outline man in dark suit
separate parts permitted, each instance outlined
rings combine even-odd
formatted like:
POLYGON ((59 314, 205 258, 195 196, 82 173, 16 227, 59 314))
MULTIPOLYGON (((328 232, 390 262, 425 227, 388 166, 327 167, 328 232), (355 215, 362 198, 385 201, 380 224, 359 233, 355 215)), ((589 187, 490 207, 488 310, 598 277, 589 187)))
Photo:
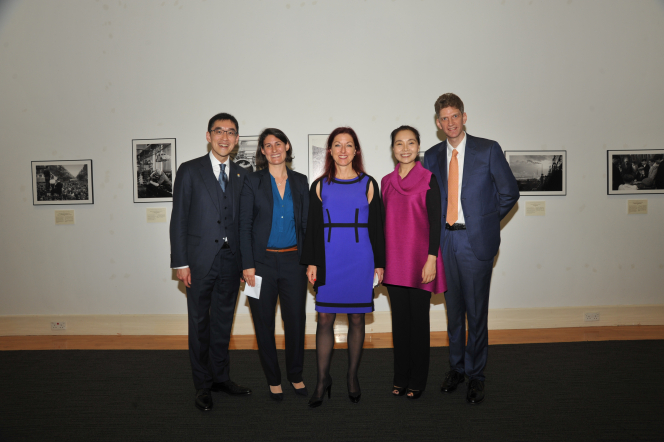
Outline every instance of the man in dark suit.
POLYGON ((425 153, 424 166, 436 176, 441 190, 441 202, 443 226, 441 237, 441 248, 448 288, 445 296, 448 320, 448 331, 450 358, 450 368, 441 387, 442 392, 453 392, 467 375, 469 380, 466 398, 470 404, 479 404, 484 398, 484 370, 487 361, 488 345, 488 311, 489 291, 494 258, 500 245, 500 222, 514 206, 519 197, 518 184, 497 141, 470 136, 463 130, 467 119, 462 100, 457 96, 448 92, 436 99, 435 110, 437 115, 436 124, 448 137, 445 141, 434 146, 425 153), (465 316, 468 320, 468 341, 466 345, 465 316))
POLYGON ((238 142, 238 122, 231 114, 220 113, 210 119, 206 137, 212 149, 208 155, 183 163, 176 174, 173 196, 173 208, 170 229, 171 251, 171 267, 177 269, 177 276, 185 285, 187 289, 189 352, 196 392, 195 406, 204 411, 211 410, 214 405, 210 391, 222 391, 232 395, 242 395, 251 394, 251 390, 230 381, 228 347, 241 276, 241 255, 239 247, 239 200, 246 172, 230 160, 230 153, 238 142))

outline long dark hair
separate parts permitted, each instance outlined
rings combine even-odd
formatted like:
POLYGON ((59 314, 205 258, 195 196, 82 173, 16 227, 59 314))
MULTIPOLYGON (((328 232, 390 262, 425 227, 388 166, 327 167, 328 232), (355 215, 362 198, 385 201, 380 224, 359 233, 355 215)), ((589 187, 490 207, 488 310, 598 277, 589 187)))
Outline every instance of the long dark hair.
POLYGON ((283 131, 275 128, 265 128, 259 137, 256 154, 256 166, 258 170, 262 169, 268 166, 268 162, 265 155, 263 154, 261 150, 263 147, 265 139, 270 135, 274 136, 282 142, 286 144, 290 145, 290 149, 286 153, 286 162, 291 163, 293 158, 292 152, 293 148, 288 138, 283 131))
POLYGON ((363 165, 362 154, 360 144, 357 135, 353 129, 349 127, 337 127, 329 136, 326 145, 326 154, 324 170, 323 174, 321 176, 325 178, 328 183, 334 178, 336 170, 336 165, 331 154, 332 145, 335 137, 341 134, 347 134, 351 136, 355 145, 356 153, 352 161, 351 165, 354 171, 359 175, 365 172, 363 165))

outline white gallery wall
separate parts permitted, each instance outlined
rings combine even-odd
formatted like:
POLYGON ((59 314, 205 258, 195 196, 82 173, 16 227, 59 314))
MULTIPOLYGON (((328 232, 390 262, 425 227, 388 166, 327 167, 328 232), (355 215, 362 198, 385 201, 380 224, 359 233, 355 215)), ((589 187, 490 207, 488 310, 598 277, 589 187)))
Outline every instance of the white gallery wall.
MULTIPOLYGON (((131 317, 133 332, 115 325, 108 315, 162 315, 170 321, 156 333, 186 333, 185 293, 169 268, 168 223, 146 223, 146 207, 166 207, 170 222, 171 203, 134 204, 132 196, 132 138, 177 138, 177 164, 207 154, 205 127, 210 116, 225 110, 238 117, 240 135, 257 135, 264 127, 280 127, 291 139, 295 153, 294 170, 307 174, 307 135, 327 133, 339 125, 351 125, 359 134, 368 172, 378 180, 394 168, 389 143, 389 132, 401 124, 413 124, 422 133, 422 150, 440 141, 434 122, 434 101, 443 92, 455 92, 465 101, 468 133, 497 140, 505 150, 567 150, 567 196, 523 197, 502 226, 502 246, 494 268, 490 305, 493 317, 512 318, 499 328, 519 328, 528 314, 549 326, 580 325, 557 317, 546 323, 548 312, 560 312, 607 311, 598 325, 657 322, 652 313, 664 317, 664 195, 607 196, 607 149, 664 149, 664 1, 552 0, 359 0, 125 1, 111 0, 63 1, 15 0, 0 2, 0 248, 0 334, 51 333, 42 319, 64 315, 73 334, 79 317, 89 325, 85 333, 151 333, 144 325, 158 317, 131 317), (31 160, 93 160, 94 205, 32 206, 31 160), (648 215, 627 215, 627 199, 647 198, 648 215), (75 209, 75 225, 55 226, 54 209, 75 209), (546 200, 546 216, 525 217, 527 200, 546 200), (25 330, 16 326, 27 317, 33 320, 25 330)), ((376 331, 389 331, 389 301, 384 288, 376 291, 376 331)), ((432 328, 445 329, 443 296, 433 297, 432 328)), ((236 311, 244 331, 251 333, 247 302, 241 297, 236 311)), ((310 294, 307 304, 312 331, 314 304, 310 294)))

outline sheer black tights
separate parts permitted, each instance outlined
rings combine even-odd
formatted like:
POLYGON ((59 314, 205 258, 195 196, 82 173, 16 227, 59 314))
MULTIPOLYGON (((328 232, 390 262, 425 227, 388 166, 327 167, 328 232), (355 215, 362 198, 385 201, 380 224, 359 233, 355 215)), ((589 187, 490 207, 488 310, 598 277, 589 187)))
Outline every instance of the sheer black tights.
MULTIPOLYGON (((319 312, 316 335, 317 375, 317 383, 314 395, 321 398, 326 388, 331 382, 330 371, 330 367, 334 345, 334 330, 333 328, 336 317, 336 313, 325 313, 319 312)), ((365 314, 348 314, 349 324, 349 328, 347 337, 348 347, 348 369, 347 382, 348 390, 351 395, 355 396, 360 393, 360 388, 357 374, 362 352, 365 335, 365 314)))

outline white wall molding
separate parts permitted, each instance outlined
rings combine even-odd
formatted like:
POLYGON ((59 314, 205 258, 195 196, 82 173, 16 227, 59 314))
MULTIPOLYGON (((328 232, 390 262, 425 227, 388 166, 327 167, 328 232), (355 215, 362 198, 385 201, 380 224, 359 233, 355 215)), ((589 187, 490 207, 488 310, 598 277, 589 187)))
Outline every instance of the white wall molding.
MULTIPOLYGON (((187 314, 170 315, 40 315, 0 316, 0 336, 53 335, 187 335, 187 314), (67 322, 67 330, 52 331, 50 326, 52 322, 67 322)), ((492 309, 489 313, 489 329, 526 329, 598 326, 664 325, 664 305, 640 305, 638 306, 602 306, 514 309, 492 309), (600 313, 600 321, 584 322, 584 315, 587 311, 600 313)), ((391 313, 383 311, 367 315, 366 322, 366 332, 371 333, 391 332, 391 313)), ((247 314, 236 314, 232 334, 239 335, 253 334, 254 330, 251 316, 247 314)), ((431 331, 446 331, 446 318, 444 310, 431 311, 431 331)), ((316 329, 316 313, 307 313, 306 334, 314 334, 316 329)), ((345 315, 339 315, 335 328, 335 332, 343 332, 348 329, 345 315)), ((282 322, 278 320, 276 334, 283 334, 282 322)))

